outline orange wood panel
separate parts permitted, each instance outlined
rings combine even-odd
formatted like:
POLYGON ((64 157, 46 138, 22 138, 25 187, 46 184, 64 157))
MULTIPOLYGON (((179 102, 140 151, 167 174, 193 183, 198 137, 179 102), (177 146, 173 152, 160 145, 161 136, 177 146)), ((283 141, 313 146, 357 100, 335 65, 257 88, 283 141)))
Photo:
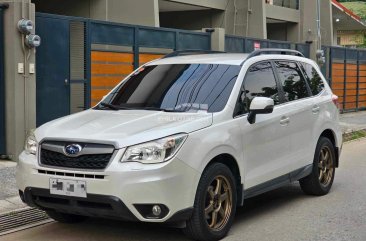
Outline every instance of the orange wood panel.
MULTIPOLYGON (((346 103, 345 105, 345 109, 352 109, 356 108, 357 104, 356 102, 352 103, 346 103)), ((351 100, 350 102, 352 102, 351 100)))
POLYGON ((347 76, 346 82, 347 80, 347 86, 348 84, 349 83, 357 83, 357 77, 351 76, 347 76))
POLYGON ((343 77, 337 76, 333 76, 332 79, 332 83, 344 83, 344 77, 342 76, 343 77))
POLYGON ((360 64, 359 66, 359 70, 364 71, 366 71, 366 64, 360 64))
POLYGON ((357 83, 347 83, 345 88, 348 89, 357 89, 357 83))
POLYGON ((346 73, 347 77, 353 76, 357 76, 357 70, 351 70, 347 69, 346 73))
POLYGON ((91 94, 91 99, 96 100, 101 100, 103 97, 104 96, 109 93, 111 89, 92 89, 91 94))
POLYGON ((338 97, 342 97, 343 95, 343 90, 333 90, 334 94, 338 96, 338 97))
POLYGON ((332 66, 333 69, 343 69, 344 68, 344 64, 342 63, 333 63, 332 66))
POLYGON ((347 64, 346 67, 347 70, 357 70, 357 64, 347 64))
POLYGON ((359 77, 359 80, 361 84, 362 82, 366 83, 366 76, 362 76, 364 77, 359 77))
POLYGON ((91 100, 91 106, 95 106, 100 100, 91 100))
POLYGON ((359 88, 366 88, 366 83, 359 83, 359 88))
POLYGON ((91 84, 92 88, 94 87, 98 87, 109 86, 107 87, 115 86, 119 83, 124 79, 124 77, 116 76, 92 76, 91 79, 91 84))
POLYGON ((359 91, 359 95, 365 95, 366 93, 366 89, 360 89, 359 91))
POLYGON ((102 64, 92 63, 91 73, 94 74, 122 74, 126 75, 131 73, 133 71, 133 67, 132 65, 116 64, 102 64))
POLYGON ((139 57, 140 65, 156 59, 163 57, 165 55, 159 54, 145 54, 143 53, 139 55, 139 57))
POLYGON ((332 83, 332 89, 343 89, 344 87, 343 83, 332 83))
POLYGON ((133 59, 133 53, 120 53, 112 52, 96 51, 92 51, 91 56, 91 61, 95 61, 112 62, 122 62, 131 63, 132 65, 133 59))
POLYGON ((356 101, 356 96, 347 96, 346 98, 346 102, 351 102, 356 101))
POLYGON ((344 76, 344 70, 340 69, 339 70, 335 69, 332 69, 332 76, 344 76))

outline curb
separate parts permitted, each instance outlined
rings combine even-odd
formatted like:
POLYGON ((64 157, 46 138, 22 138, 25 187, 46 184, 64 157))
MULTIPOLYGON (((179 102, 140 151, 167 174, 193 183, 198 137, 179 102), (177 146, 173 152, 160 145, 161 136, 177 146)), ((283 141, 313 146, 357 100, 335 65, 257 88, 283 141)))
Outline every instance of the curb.
POLYGON ((0 200, 0 214, 4 214, 5 213, 10 212, 17 209, 26 207, 27 205, 23 203, 18 195, 15 195, 15 196, 4 198, 6 199, 0 200))
POLYGON ((354 130, 352 131, 343 133, 343 143, 352 141, 366 138, 366 128, 364 129, 354 130), (356 138, 348 140, 353 134, 358 133, 360 132, 365 134, 365 136, 363 136, 356 138))

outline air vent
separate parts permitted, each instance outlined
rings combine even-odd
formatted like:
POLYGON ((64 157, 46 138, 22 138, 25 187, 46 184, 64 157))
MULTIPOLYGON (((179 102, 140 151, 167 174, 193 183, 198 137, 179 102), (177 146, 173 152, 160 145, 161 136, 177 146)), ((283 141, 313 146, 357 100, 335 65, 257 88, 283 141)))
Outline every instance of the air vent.
POLYGON ((38 172, 40 174, 51 175, 55 176, 70 177, 84 178, 93 179, 104 179, 105 176, 103 175, 86 174, 78 173, 74 173, 54 171, 43 170, 39 169, 38 172))

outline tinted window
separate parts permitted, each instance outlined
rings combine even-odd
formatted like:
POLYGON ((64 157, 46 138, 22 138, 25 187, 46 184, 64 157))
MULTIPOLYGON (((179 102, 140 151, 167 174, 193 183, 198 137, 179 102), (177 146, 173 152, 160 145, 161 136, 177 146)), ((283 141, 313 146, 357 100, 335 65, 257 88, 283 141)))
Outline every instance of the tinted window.
POLYGON ((294 62, 276 61, 275 64, 284 92, 286 101, 291 101, 301 99, 309 96, 305 80, 298 65, 294 62))
POLYGON ((264 63, 256 64, 249 69, 244 80, 244 82, 239 98, 236 108, 236 115, 244 114, 249 112, 250 104, 254 97, 266 97, 274 99, 275 104, 279 104, 279 100, 278 91, 273 71, 270 62, 266 62, 264 63))
POLYGON ((324 88, 324 84, 319 74, 315 68, 311 65, 306 63, 302 63, 303 69, 309 84, 312 94, 315 95, 319 94, 324 88))
POLYGON ((128 79, 122 82, 115 92, 111 93, 104 101, 115 106, 136 109, 152 109, 156 108, 184 112, 189 111, 206 110, 209 112, 217 112, 222 110, 225 106, 230 95, 241 67, 239 66, 208 64, 178 64, 174 65, 166 65, 148 66, 133 75, 128 79))

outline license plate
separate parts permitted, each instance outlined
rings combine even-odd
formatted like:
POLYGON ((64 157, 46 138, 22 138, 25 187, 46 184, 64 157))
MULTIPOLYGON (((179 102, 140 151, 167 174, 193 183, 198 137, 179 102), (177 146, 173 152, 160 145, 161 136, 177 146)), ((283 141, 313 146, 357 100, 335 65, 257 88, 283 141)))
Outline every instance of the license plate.
POLYGON ((82 197, 87 198, 86 183, 85 181, 71 180, 60 179, 54 178, 50 178, 50 192, 51 194, 60 195, 71 196, 78 197, 82 197))

